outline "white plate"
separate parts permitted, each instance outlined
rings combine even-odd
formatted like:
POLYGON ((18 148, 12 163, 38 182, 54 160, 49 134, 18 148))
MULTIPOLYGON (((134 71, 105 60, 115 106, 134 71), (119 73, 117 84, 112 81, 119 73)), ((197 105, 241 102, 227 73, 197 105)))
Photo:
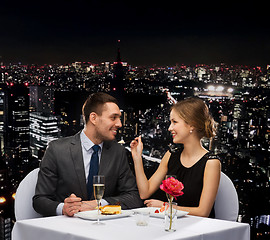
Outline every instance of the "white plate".
MULTIPOLYGON (((88 211, 80 212, 76 213, 75 216, 83 219, 90 220, 97 220, 98 215, 98 211, 96 210, 91 210, 93 211, 88 211)), ((104 215, 100 214, 100 220, 107 220, 111 219, 127 217, 133 214, 133 211, 129 210, 123 210, 122 209, 121 214, 109 215, 104 215)))
MULTIPOLYGON (((165 211, 160 213, 159 211, 159 213, 155 213, 156 210, 160 210, 160 208, 152 207, 145 207, 147 208, 143 208, 133 209, 134 212, 150 212, 150 216, 152 217, 163 218, 165 217, 165 211)), ((178 210, 177 211, 177 215, 178 219, 180 217, 186 216, 189 212, 178 210)))

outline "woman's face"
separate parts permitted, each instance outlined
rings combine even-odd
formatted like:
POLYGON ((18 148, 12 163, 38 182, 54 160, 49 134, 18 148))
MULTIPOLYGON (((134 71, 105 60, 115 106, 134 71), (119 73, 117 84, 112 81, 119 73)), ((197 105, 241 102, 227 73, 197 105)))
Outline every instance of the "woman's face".
POLYGON ((186 138, 189 136, 190 136, 190 130, 193 128, 183 120, 173 108, 170 114, 170 121, 171 123, 168 130, 171 132, 173 138, 173 142, 176 143, 184 143, 186 138))

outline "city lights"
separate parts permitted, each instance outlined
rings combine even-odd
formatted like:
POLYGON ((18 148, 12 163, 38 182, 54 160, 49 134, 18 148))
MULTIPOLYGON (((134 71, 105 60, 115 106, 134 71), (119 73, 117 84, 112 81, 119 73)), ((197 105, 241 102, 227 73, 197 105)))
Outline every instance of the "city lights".
POLYGON ((209 139, 203 139, 202 143, 205 148, 210 148, 222 158, 222 171, 228 174, 237 188, 240 204, 239 221, 250 223, 251 216, 246 213, 252 211, 256 212, 257 206, 263 206, 264 210, 270 208, 270 200, 266 197, 254 200, 256 207, 249 202, 249 198, 261 192, 269 192, 270 180, 269 158, 270 154, 270 113, 269 88, 270 68, 250 68, 246 66, 204 65, 191 66, 181 65, 161 67, 157 66, 147 67, 132 66, 118 59, 115 63, 106 61, 100 64, 85 62, 79 62, 63 65, 10 65, 0 68, 0 126, 0 136, 4 162, 8 164, 6 170, 11 178, 13 186, 9 187, 7 195, 0 193, 0 202, 3 206, 14 200, 16 187, 32 166, 38 167, 48 143, 60 137, 71 136, 82 129, 84 122, 81 115, 81 105, 89 94, 95 92, 105 92, 116 95, 124 106, 121 110, 123 118, 123 126, 120 130, 117 138, 126 148, 134 136, 142 135, 144 145, 144 163, 149 175, 158 164, 172 142, 171 136, 168 132, 171 105, 182 99, 193 96, 201 97, 209 107, 210 111, 218 125, 217 135, 211 144, 209 139), (13 167, 16 160, 16 168, 13 167))
POLYGON ((1 196, 0 199, 0 204, 2 204, 6 202, 6 198, 3 196, 1 196))
POLYGON ((215 91, 216 88, 214 86, 210 85, 209 87, 208 85, 208 90, 211 91, 215 91))
POLYGON ((222 92, 224 89, 224 87, 222 86, 218 86, 216 89, 217 92, 222 92))
POLYGON ((227 92, 228 91, 230 93, 231 93, 235 90, 232 88, 228 88, 227 92))

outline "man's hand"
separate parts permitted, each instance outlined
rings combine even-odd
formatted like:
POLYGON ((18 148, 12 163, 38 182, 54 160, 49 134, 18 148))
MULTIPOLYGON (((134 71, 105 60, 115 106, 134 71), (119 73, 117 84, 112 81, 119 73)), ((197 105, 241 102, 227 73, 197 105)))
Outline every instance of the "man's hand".
POLYGON ((71 194, 69 197, 64 200, 64 204, 63 209, 62 211, 64 215, 72 217, 75 213, 79 212, 79 210, 82 204, 81 199, 82 201, 82 199, 78 197, 74 194, 71 194))
POLYGON ((91 200, 93 201, 82 201, 82 202, 81 206, 79 210, 80 212, 84 211, 95 210, 97 207, 97 201, 95 200, 91 200))

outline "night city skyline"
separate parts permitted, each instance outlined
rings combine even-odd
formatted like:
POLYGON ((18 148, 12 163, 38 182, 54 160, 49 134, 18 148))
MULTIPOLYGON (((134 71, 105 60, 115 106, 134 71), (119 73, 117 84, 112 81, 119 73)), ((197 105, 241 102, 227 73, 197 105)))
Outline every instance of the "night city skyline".
MULTIPOLYGON (((159 67, 137 67, 121 61, 120 51, 114 62, 91 63, 87 62, 75 62, 64 65, 37 65, 9 64, 0 66, 0 127, 1 149, 2 154, 0 164, 1 182, 6 199, 10 198, 25 175, 32 169, 38 167, 49 141, 62 137, 73 135, 83 128, 81 112, 81 106, 88 95, 93 92, 107 92, 117 97, 123 104, 122 122, 123 126, 119 132, 117 139, 128 143, 135 136, 142 134, 145 148, 144 155, 144 166, 149 177, 158 165, 158 161, 168 149, 172 139, 168 131, 169 121, 169 112, 173 101, 196 95, 205 100, 214 118, 219 124, 218 136, 213 140, 212 150, 222 158, 222 169, 233 181, 237 189, 239 200, 239 212, 238 221, 251 223, 252 229, 252 237, 269 236, 269 212, 270 196, 264 193, 269 192, 269 179, 270 171, 269 167, 270 111, 269 93, 270 83, 270 65, 263 67, 235 66, 223 64, 205 65, 199 64, 191 66, 182 64, 173 66, 159 67)), ((4 229, 11 229, 14 221, 12 210, 12 199, 7 201, 7 206, 0 217, 8 216, 4 229)), ((204 147, 209 148, 209 140, 203 140, 204 147)), ((130 165, 132 169, 132 159, 130 165)))
POLYGON ((233 65, 269 65, 270 47, 270 33, 267 18, 267 9, 261 1, 255 3, 226 1, 226 3, 218 3, 213 1, 192 3, 170 1, 165 4, 149 1, 126 2, 121 0, 117 1, 80 1, 49 1, 45 4, 33 2, 6 1, 1 5, 0 14, 1 29, 0 48, 1 59, 5 64, 21 62, 25 64, 64 64, 77 61, 92 62, 114 61, 116 41, 121 38, 121 48, 125 55, 124 60, 133 65, 143 65, 150 66, 154 64, 159 65, 190 64, 214 64, 223 62, 233 65))
MULTIPOLYGON (((73 135, 83 127, 81 112, 82 105, 88 95, 94 92, 106 92, 116 96, 121 103, 123 126, 116 138, 128 143, 135 136, 142 134, 144 143, 144 166, 149 177, 158 165, 157 159, 161 158, 171 145, 171 137, 168 131, 169 121, 169 112, 173 101, 196 95, 205 101, 218 125, 218 134, 210 148, 222 158, 222 171, 230 177, 237 189, 239 200, 239 215, 237 221, 251 224, 251 239, 269 239, 270 233, 269 219, 270 197, 270 30, 266 3, 258 1, 254 3, 229 1, 225 2, 208 1, 204 2, 193 2, 169 1, 160 3, 152 1, 127 2, 122 0, 110 1, 89 0, 32 2, 12 1, 3 1, 0 8, 0 151, 0 239, 5 229, 6 235, 5 239, 10 240, 10 232, 15 221, 14 217, 12 196, 23 177, 31 170, 38 167, 48 143, 57 138, 73 135), (7 202, 1 205, 1 195, 6 196, 7 202)), ((210 147, 209 141, 204 139, 203 143, 206 148, 210 147)))

